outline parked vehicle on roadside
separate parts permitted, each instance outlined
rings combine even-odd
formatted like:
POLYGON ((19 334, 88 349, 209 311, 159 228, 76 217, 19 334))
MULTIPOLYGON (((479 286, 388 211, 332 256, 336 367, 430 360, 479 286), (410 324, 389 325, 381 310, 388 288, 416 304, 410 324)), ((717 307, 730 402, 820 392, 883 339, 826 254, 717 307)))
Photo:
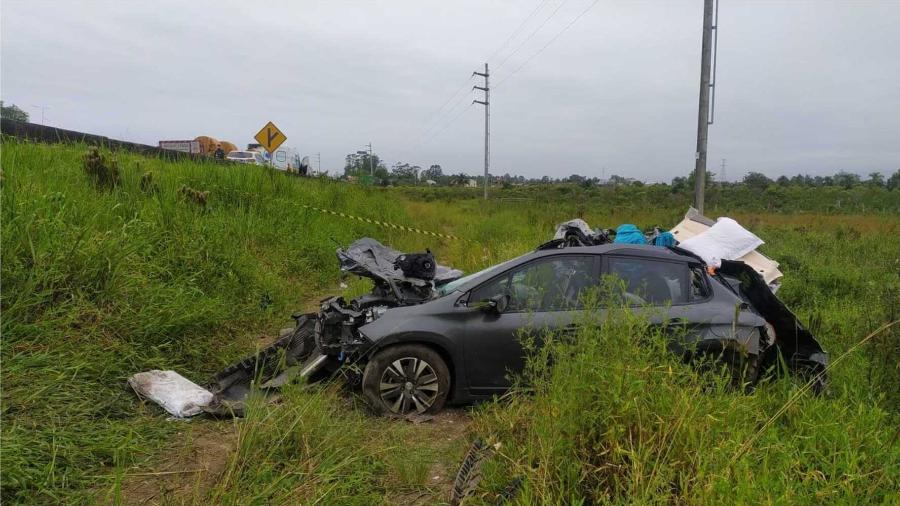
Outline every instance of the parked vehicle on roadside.
POLYGON ((267 161, 262 154, 256 151, 231 151, 226 155, 226 159, 233 162, 250 164, 261 165, 267 165, 267 161))
POLYGON ((680 331, 669 348, 690 361, 702 355, 726 361, 742 380, 753 384, 761 372, 782 360, 794 371, 823 381, 828 355, 753 269, 742 262, 725 261, 713 275, 699 257, 681 249, 629 244, 609 244, 544 248, 461 278, 458 271, 435 265, 432 273, 409 267, 409 258, 370 239, 362 239, 337 254, 343 271, 374 280, 373 292, 348 302, 339 296, 325 299, 318 314, 296 315, 296 327, 262 353, 230 367, 215 377, 208 388, 222 401, 242 399, 254 374, 263 374, 262 385, 277 388, 293 373, 311 378, 340 368, 351 382, 360 385, 366 399, 377 412, 396 415, 432 414, 448 403, 465 403, 504 392, 510 387, 510 375, 522 370, 525 359, 519 333, 524 329, 544 329, 557 332, 573 332, 587 310, 605 312, 605 308, 582 308, 583 292, 599 287, 605 275, 621 279, 623 301, 649 318, 652 324, 677 326, 680 331))

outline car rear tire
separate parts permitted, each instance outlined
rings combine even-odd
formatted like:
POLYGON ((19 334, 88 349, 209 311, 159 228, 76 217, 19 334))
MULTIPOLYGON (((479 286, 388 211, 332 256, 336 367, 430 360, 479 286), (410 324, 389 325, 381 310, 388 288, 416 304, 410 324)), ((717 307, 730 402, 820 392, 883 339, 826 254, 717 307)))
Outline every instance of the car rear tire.
POLYGON ((364 396, 374 411, 379 414, 401 416, 434 414, 441 410, 449 394, 450 374, 446 364, 437 352, 426 346, 409 344, 391 347, 376 353, 370 360, 364 370, 362 388, 364 396))

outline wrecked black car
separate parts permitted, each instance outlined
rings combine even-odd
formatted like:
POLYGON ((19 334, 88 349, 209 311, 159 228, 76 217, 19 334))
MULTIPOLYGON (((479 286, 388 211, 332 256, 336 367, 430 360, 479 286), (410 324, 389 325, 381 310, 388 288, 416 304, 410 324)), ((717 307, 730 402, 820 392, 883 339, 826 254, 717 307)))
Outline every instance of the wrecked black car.
POLYGON ((647 313, 654 324, 677 324, 685 332, 670 348, 690 359, 697 354, 726 360, 751 385, 763 371, 782 361, 788 368, 822 383, 828 356, 813 336, 782 303, 757 271, 740 261, 725 261, 712 273, 697 255, 677 247, 610 243, 607 233, 582 241, 570 235, 530 253, 467 276, 458 271, 435 264, 432 254, 404 255, 371 239, 362 239, 337 252, 342 271, 373 279, 372 292, 349 301, 336 296, 322 301, 319 313, 295 315, 296 325, 270 347, 218 374, 207 387, 217 398, 211 410, 238 410, 253 381, 263 390, 276 388, 298 375, 311 380, 342 373, 350 383, 360 386, 367 401, 377 412, 396 415, 429 414, 439 411, 447 403, 464 403, 501 393, 510 387, 509 374, 520 371, 525 363, 519 333, 527 327, 567 333, 580 320, 582 293, 598 286, 605 275, 619 277, 624 287, 623 299, 637 309, 657 308, 647 313))

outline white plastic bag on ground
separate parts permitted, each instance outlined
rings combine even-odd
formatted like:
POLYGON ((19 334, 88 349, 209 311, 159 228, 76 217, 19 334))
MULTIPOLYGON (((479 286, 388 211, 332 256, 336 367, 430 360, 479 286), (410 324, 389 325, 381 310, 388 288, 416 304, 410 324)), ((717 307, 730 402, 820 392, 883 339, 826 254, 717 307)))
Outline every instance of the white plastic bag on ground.
POLYGON ((213 394, 173 371, 152 370, 147 372, 137 373, 129 378, 128 382, 138 395, 149 399, 159 405, 172 415, 179 418, 191 417, 202 412, 204 407, 210 404, 213 400, 213 394))
POLYGON ((759 237, 744 228, 731 218, 720 217, 715 224, 708 229, 692 237, 680 242, 679 246, 698 255, 709 265, 717 267, 721 266, 721 260, 732 260, 737 259, 751 252, 764 243, 759 237))

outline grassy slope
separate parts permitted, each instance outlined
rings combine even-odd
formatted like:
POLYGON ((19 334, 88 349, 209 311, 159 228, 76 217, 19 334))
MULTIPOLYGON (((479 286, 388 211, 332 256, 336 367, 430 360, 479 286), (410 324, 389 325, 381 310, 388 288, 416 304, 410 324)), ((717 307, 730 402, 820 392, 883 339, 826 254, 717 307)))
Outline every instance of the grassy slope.
POLYGON ((3 497, 57 499, 94 483, 105 467, 130 465, 156 450, 178 427, 160 421, 159 412, 141 413, 123 382, 134 371, 170 367, 199 380, 253 348, 259 336, 276 332, 294 310, 337 280, 332 239, 344 243, 377 230, 360 222, 334 220, 300 210, 301 202, 404 222, 403 209, 384 197, 351 185, 302 181, 247 168, 164 162, 119 155, 123 184, 114 191, 95 191, 82 172, 80 160, 84 148, 5 143, 2 152, 4 170, 2 268, 3 292, 3 497), (211 192, 206 209, 178 197, 181 185, 211 192), (158 190, 149 196, 139 190, 139 178, 150 170, 158 190))
MULTIPOLYGON (((379 190, 323 181, 300 180, 249 168, 162 162, 119 154, 124 183, 115 191, 96 191, 79 168, 83 148, 7 143, 3 146, 2 266, 3 500, 72 500, 103 487, 115 491, 122 472, 152 460, 183 427, 165 421, 156 408, 144 411, 122 384, 129 373, 152 368, 172 368, 198 380, 254 347, 260 335, 271 335, 314 295, 333 289, 337 279, 332 239, 344 244, 366 234, 402 250, 431 248, 442 261, 470 271, 527 251, 547 236, 554 223, 579 214, 595 225, 676 223, 684 209, 677 197, 643 196, 659 205, 627 200, 608 204, 609 195, 580 193, 524 202, 483 202, 454 193, 379 190), (472 241, 445 241, 303 211, 302 203, 458 235, 472 241), (206 209, 178 197, 181 184, 212 192, 206 209), (149 196, 139 190, 139 178, 150 170, 159 189, 149 196)), ((277 408, 260 408, 237 426, 240 447, 211 498, 221 503, 321 498, 326 503, 372 503, 400 491, 423 489, 428 465, 441 452, 454 461, 461 448, 427 441, 411 452, 408 448, 409 426, 372 419, 338 392, 291 389, 277 408)), ((837 355, 897 307, 897 218, 889 216, 777 216, 746 213, 736 215, 770 243, 764 249, 781 260, 788 275, 782 294, 837 355)), ((870 425, 882 410, 896 414, 896 397, 888 398, 891 342, 886 340, 851 358, 834 375, 841 397, 825 411, 840 408, 844 422, 870 425)), ((777 392, 762 395, 753 416, 771 413, 782 398, 777 392)), ((896 209, 898 192, 872 196, 869 209, 896 209)), ((828 444, 881 443, 890 437, 880 425, 873 438, 828 444)), ((884 454, 862 455, 853 458, 884 459, 884 454)), ((792 472, 777 462, 771 472, 792 472)))

